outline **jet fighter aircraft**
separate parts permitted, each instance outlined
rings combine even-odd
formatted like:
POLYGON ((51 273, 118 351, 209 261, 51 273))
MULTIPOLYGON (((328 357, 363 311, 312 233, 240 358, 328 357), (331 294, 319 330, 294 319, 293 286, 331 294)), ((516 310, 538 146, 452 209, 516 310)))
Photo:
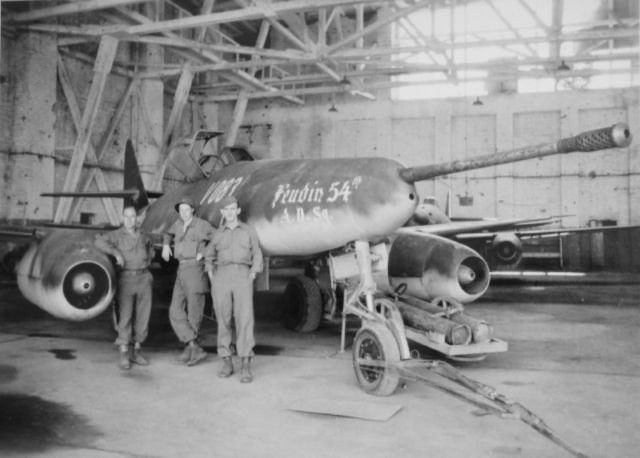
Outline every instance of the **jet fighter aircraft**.
POLYGON ((611 230, 629 229, 640 227, 634 226, 582 227, 530 229, 532 228, 561 222, 563 215, 533 218, 518 218, 508 219, 486 218, 451 218, 449 212, 440 208, 435 198, 428 197, 424 199, 416 208, 414 214, 407 224, 420 232, 438 235, 452 239, 470 247, 483 255, 490 267, 492 272, 498 268, 515 268, 523 258, 523 240, 537 239, 544 237, 559 237, 570 234, 604 232, 611 230))
MULTIPOLYGON (((198 205, 196 215, 219 226, 221 201, 228 196, 236 197, 242 210, 241 218, 256 229, 264 255, 272 257, 326 258, 352 249, 353 245, 366 247, 381 246, 386 255, 376 269, 374 289, 390 292, 399 287, 408 295, 427 300, 437 297, 449 297, 464 303, 478 299, 488 287, 490 275, 486 262, 472 249, 452 240, 404 226, 413 214, 418 203, 415 182, 461 171, 554 154, 626 147, 631 141, 629 127, 623 124, 584 133, 551 144, 446 163, 407 168, 395 160, 380 157, 357 158, 262 160, 254 161, 229 148, 216 156, 195 158, 201 177, 165 193, 150 204, 139 175, 132 144, 127 144, 124 179, 134 188, 108 195, 127 197, 145 212, 142 229, 158 236, 179 217, 172 208, 181 197, 190 196, 198 205), (205 162, 214 162, 211 171, 205 171, 205 162)), ((23 295, 36 305, 59 318, 80 321, 93 318, 106 309, 114 298, 115 272, 112 261, 93 245, 94 232, 69 229, 57 229, 34 241, 17 265, 18 285, 23 295)), ((316 327, 319 319, 318 293, 308 281, 297 280, 300 296, 297 328, 308 329, 316 327)), ((357 262, 362 283, 371 278, 371 263, 357 262)), ((202 133, 199 140, 205 140, 213 134, 202 133)), ((75 194, 53 193, 58 196, 75 194)), ((366 291, 371 291, 371 280, 366 291)))

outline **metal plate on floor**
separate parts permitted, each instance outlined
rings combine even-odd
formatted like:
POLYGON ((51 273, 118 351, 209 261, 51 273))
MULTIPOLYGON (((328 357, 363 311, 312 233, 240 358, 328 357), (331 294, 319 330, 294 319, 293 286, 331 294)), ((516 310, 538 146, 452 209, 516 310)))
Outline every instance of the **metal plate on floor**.
POLYGON ((403 407, 401 405, 393 404, 386 404, 370 402, 341 400, 322 398, 310 398, 296 401, 288 407, 288 410, 337 416, 356 418, 367 420, 380 421, 387 421, 397 412, 403 407))

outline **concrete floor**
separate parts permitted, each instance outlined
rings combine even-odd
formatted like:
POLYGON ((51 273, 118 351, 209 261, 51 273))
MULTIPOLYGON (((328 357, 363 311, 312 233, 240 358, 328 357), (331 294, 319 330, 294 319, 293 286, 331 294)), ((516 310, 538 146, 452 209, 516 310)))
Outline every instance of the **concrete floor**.
MULTIPOLYGON (((378 457, 401 456, 475 457, 563 457, 571 455, 518 420, 479 414, 477 408, 418 382, 409 382, 392 397, 380 398, 364 394, 356 384, 349 351, 339 354, 339 325, 327 324, 314 334, 300 335, 286 330, 261 309, 277 306, 277 297, 266 297, 257 304, 259 316, 253 384, 241 384, 237 376, 220 380, 216 375, 220 361, 213 354, 202 364, 189 369, 176 361, 180 348, 167 323, 165 306, 160 299, 152 318, 152 329, 147 347, 152 365, 121 372, 116 366, 117 353, 111 343, 114 337, 108 313, 88 323, 68 323, 53 319, 25 301, 10 283, 0 288, 0 456, 134 457, 378 457), (296 402, 307 399, 357 401, 377 405, 399 405, 402 409, 386 422, 289 411, 296 402)), ((571 445, 591 457, 637 457, 640 425, 640 287, 636 285, 599 287, 579 286, 580 305, 558 301, 568 286, 495 286, 486 299, 472 306, 474 315, 494 323, 496 336, 509 342, 509 352, 491 355, 482 362, 456 365, 468 376, 489 385, 533 411, 571 445), (518 303, 505 301, 508 296, 517 297, 518 303)), ((214 350, 214 325, 206 320, 204 328, 208 350, 214 350)), ((355 321, 349 329, 349 344, 358 326, 355 321)), ((422 348, 422 357, 435 357, 422 348)))

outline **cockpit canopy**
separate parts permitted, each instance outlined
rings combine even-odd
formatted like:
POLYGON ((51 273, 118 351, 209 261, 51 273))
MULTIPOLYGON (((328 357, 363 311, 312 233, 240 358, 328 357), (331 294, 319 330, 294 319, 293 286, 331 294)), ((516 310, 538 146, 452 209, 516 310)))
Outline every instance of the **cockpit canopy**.
POLYGON ((186 139, 181 143, 173 147, 171 151, 169 163, 187 182, 193 182, 205 178, 218 171, 232 164, 242 161, 253 161, 254 157, 242 147, 233 146, 231 147, 225 146, 221 148, 217 148, 217 142, 211 140, 222 134, 221 132, 207 131, 199 131, 190 139, 186 139))

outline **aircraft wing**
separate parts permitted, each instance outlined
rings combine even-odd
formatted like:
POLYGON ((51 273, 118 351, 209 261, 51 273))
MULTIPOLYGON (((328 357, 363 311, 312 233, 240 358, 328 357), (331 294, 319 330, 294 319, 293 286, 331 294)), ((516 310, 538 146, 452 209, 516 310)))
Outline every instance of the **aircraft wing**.
MULTIPOLYGON (((635 229, 640 228, 640 225, 629 225, 627 226, 610 226, 588 227, 560 228, 556 228, 533 230, 520 231, 514 230, 513 234, 522 239, 550 237, 557 237, 577 233, 589 233, 604 232, 612 230, 635 229)), ((460 240, 479 239, 487 236, 488 233, 470 233, 466 234, 462 234, 455 238, 460 240)))
POLYGON ((547 217, 539 218, 495 220, 488 219, 469 221, 458 221, 454 222, 428 225, 412 226, 401 229, 410 229, 420 233, 425 233, 437 235, 455 239, 485 238, 488 239, 492 238, 496 232, 508 231, 519 232, 516 230, 524 228, 540 226, 550 224, 558 221, 560 217, 547 217))

